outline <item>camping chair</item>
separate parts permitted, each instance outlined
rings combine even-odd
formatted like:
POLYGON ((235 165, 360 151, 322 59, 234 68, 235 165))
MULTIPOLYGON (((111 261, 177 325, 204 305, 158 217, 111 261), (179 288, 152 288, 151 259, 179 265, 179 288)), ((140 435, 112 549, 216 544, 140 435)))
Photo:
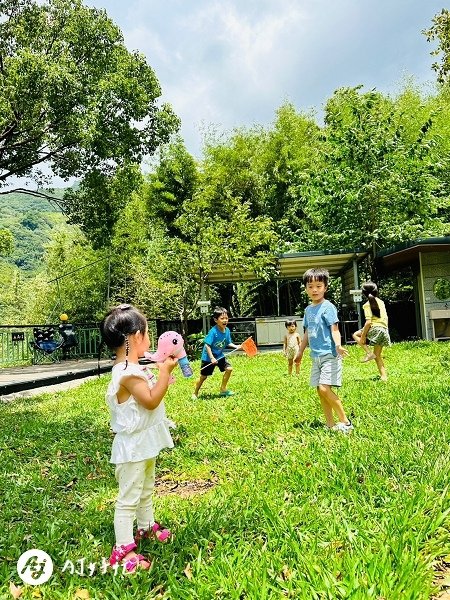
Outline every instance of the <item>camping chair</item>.
POLYGON ((58 340, 55 339, 55 329, 52 327, 42 329, 38 328, 33 328, 33 340, 30 341, 30 345, 34 352, 33 364, 40 364, 44 362, 48 359, 52 362, 59 362, 59 354, 57 351, 63 346, 64 342, 62 339, 58 340))

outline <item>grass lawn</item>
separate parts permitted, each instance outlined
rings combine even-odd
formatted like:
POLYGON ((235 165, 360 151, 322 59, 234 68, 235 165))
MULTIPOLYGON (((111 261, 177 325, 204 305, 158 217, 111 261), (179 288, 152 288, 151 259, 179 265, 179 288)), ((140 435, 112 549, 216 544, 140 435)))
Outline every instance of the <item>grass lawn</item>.
POLYGON ((176 535, 167 546, 147 541, 142 550, 154 558, 153 570, 132 576, 100 571, 103 556, 108 558, 113 542, 113 510, 116 486, 109 460, 111 442, 104 393, 109 375, 87 383, 77 389, 0 404, 0 598, 11 598, 10 582, 21 588, 21 599, 212 599, 263 599, 267 598, 392 600, 427 599, 442 592, 445 581, 450 587, 450 501, 449 486, 450 344, 416 342, 393 345, 385 355, 390 379, 386 385, 378 380, 375 362, 360 364, 361 353, 354 346, 345 360, 344 383, 340 395, 356 429, 350 436, 325 430, 316 392, 308 387, 310 360, 304 360, 300 377, 286 377, 286 362, 280 354, 262 354, 252 359, 234 355, 230 386, 238 395, 224 399, 217 396, 221 376, 217 373, 204 384, 199 401, 190 400, 194 381, 183 379, 179 370, 166 398, 167 414, 177 422, 174 450, 162 452, 158 464, 158 490, 155 502, 157 519, 170 526, 176 535), (22 584, 15 565, 21 553, 34 547, 45 551, 53 558, 54 572, 49 581, 37 587, 22 584), (85 558, 84 575, 71 574, 69 560, 79 572, 85 558), (89 562, 98 565, 92 575, 87 574, 89 562))

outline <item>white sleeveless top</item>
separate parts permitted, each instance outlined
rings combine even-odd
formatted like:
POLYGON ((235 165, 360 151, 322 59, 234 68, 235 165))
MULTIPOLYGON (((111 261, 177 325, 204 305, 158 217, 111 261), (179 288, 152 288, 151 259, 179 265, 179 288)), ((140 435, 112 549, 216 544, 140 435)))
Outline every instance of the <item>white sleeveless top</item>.
POLYGON ((163 401, 153 410, 148 409, 139 404, 132 395, 126 401, 119 404, 117 400, 117 394, 122 378, 131 375, 140 377, 146 380, 150 389, 155 385, 156 379, 150 369, 137 364, 129 364, 125 370, 125 362, 115 364, 112 370, 112 378, 106 393, 106 401, 109 407, 111 416, 111 428, 115 435, 113 442, 110 463, 119 464, 130 462, 136 462, 156 457, 163 448, 172 448, 174 444, 168 427, 175 428, 175 424, 167 418, 163 401))
POLYGON ((286 356, 290 359, 294 359, 298 352, 299 348, 298 335, 300 334, 296 331, 292 333, 287 332, 286 337, 286 356))

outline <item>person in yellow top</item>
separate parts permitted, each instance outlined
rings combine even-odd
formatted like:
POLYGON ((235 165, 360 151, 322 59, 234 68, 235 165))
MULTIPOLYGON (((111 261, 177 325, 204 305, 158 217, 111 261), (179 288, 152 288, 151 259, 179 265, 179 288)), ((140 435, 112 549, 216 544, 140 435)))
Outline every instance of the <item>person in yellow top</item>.
POLYGON ((383 359, 381 355, 383 348, 391 344, 388 326, 388 318, 384 302, 378 297, 378 289, 376 283, 369 281, 362 285, 362 293, 368 300, 363 306, 364 313, 366 320, 364 327, 356 332, 352 336, 356 343, 364 349, 365 355, 361 362, 367 362, 374 359, 377 365, 380 375, 381 381, 387 381, 387 374, 383 359), (373 352, 369 349, 368 344, 373 345, 373 352))

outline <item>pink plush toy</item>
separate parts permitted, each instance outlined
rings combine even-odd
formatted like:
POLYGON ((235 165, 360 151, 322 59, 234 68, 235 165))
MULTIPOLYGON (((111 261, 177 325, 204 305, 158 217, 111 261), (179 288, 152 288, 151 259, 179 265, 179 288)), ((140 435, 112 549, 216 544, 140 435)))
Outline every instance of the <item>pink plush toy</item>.
POLYGON ((174 331, 169 331, 162 334, 158 339, 157 349, 155 353, 145 353, 145 357, 155 362, 162 362, 169 356, 173 356, 178 359, 178 364, 180 367, 184 377, 191 377, 193 372, 186 355, 183 337, 178 333, 174 331))

